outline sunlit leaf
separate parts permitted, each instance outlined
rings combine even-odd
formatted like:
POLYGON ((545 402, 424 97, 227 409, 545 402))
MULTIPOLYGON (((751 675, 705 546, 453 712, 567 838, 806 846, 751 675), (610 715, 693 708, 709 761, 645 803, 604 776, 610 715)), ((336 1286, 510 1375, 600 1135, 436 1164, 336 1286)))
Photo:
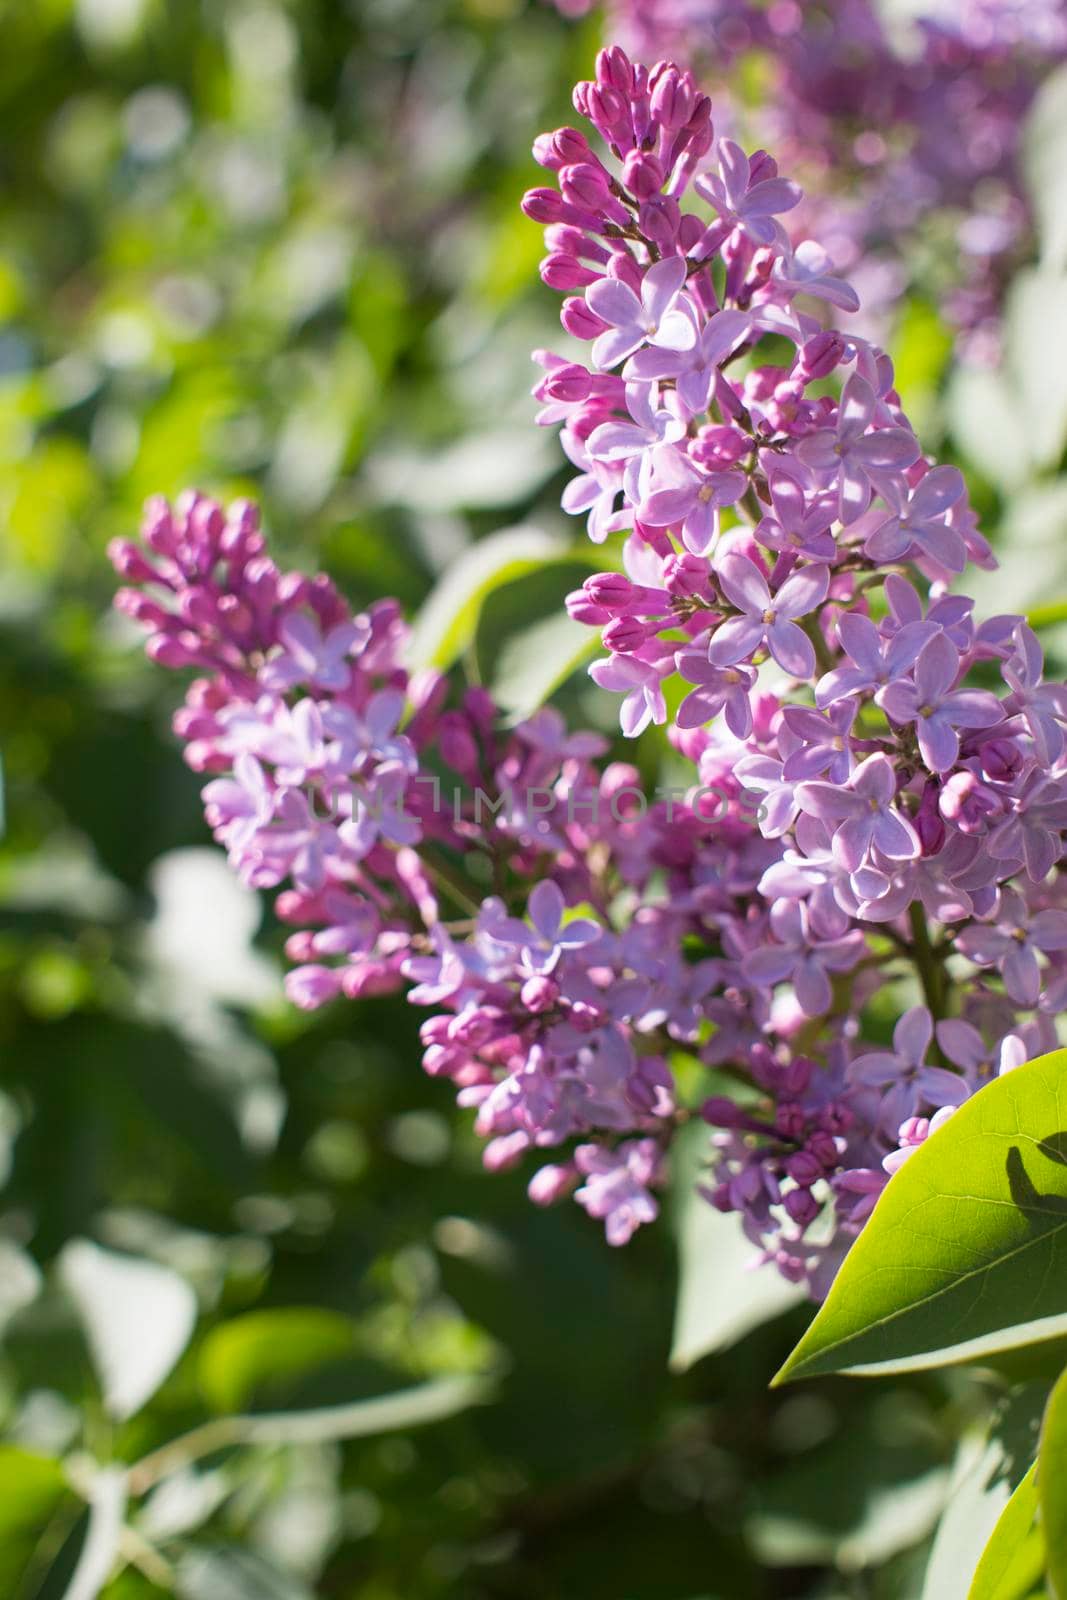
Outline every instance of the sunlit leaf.
POLYGON ((166 1378, 184 1350, 196 1321, 196 1298, 188 1283, 175 1272, 149 1261, 107 1251, 87 1240, 75 1240, 65 1246, 59 1261, 61 1282, 77 1306, 108 1412, 119 1421, 137 1412, 166 1378))
POLYGON ((8 1444, 0 1444, 0 1591, 6 1595, 18 1593, 18 1583, 50 1520, 70 1493, 62 1467, 51 1458, 8 1444))
POLYGON ((739 1215, 719 1213, 697 1190, 702 1160, 707 1155, 707 1128, 693 1124, 675 1144, 673 1180, 675 1191, 674 1222, 678 1248, 678 1285, 670 1359, 671 1369, 683 1372, 703 1356, 730 1346, 752 1329, 804 1301, 804 1291, 775 1272, 757 1267, 755 1246, 744 1236, 739 1215))
POLYGON ((352 1354, 356 1330, 352 1321, 341 1313, 318 1307, 295 1307, 251 1312, 219 1325, 206 1336, 200 1349, 199 1372, 201 1386, 211 1405, 218 1410, 235 1410, 245 1405, 259 1385, 296 1377, 352 1354))
POLYGON ((1014 1491, 1027 1472, 1036 1451, 1039 1426, 1047 1392, 1047 1384, 1030 1383, 1013 1390, 1000 1404, 986 1438, 976 1431, 966 1432, 957 1452, 947 1506, 939 1524, 926 1569, 920 1600, 968 1600, 971 1584, 984 1552, 1014 1491))
POLYGON ((1038 1500, 1035 1478, 1036 1466, 1032 1466, 1015 1490, 1000 1516, 979 1562, 967 1600, 1027 1600, 1044 1573, 1044 1547, 1040 1528, 1036 1524, 1038 1500))
POLYGON ((960 1108, 891 1179, 870 1220, 849 1253, 824 1305, 775 1382, 834 1371, 898 1371, 986 1357, 1067 1334, 1067 1052, 1055 1052, 991 1082, 960 1108))
POLYGON ((575 672, 602 648, 596 631, 562 614, 547 618, 512 636, 500 652, 491 689, 493 700, 507 714, 517 719, 532 714, 575 672))
POLYGON ((1056 1600, 1067 1600, 1067 1369, 1053 1387, 1043 1421, 1037 1471, 1037 1491, 1047 1557, 1049 1583, 1056 1600))
POLYGON ((475 544, 453 563, 430 595, 415 621, 409 654, 412 666, 448 669, 473 640, 483 606, 494 590, 550 563, 573 560, 590 568, 595 563, 584 547, 573 551, 558 539, 534 527, 524 526, 499 531, 475 544))

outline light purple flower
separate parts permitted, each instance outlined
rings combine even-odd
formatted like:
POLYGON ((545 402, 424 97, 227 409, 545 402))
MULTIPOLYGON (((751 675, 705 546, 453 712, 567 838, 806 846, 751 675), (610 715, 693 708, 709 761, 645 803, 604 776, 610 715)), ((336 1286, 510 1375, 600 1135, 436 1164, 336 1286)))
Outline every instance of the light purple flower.
POLYGON ((833 561, 838 552, 830 527, 835 512, 824 496, 818 496, 809 502, 800 481, 786 470, 767 467, 767 478, 772 506, 756 526, 755 537, 765 547, 781 552, 792 552, 816 561, 833 561))
POLYGON ((893 508, 893 514, 873 531, 865 541, 865 553, 881 564, 899 560, 915 546, 939 566, 953 573, 963 572, 968 555, 962 537, 945 519, 946 514, 966 493, 962 474, 953 466, 938 466, 929 471, 909 495, 905 484, 896 485, 890 477, 883 485, 883 492, 893 508))
POLYGON ((847 784, 852 769, 853 758, 848 737, 856 716, 857 702, 839 699, 826 713, 799 706, 786 707, 783 713, 783 722, 790 734, 800 742, 800 747, 787 755, 783 768, 783 776, 790 781, 811 779, 824 775, 832 783, 847 784))
POLYGON ((720 138, 718 145, 720 177, 706 174, 695 179, 694 187, 697 193, 716 209, 722 221, 743 229, 756 244, 767 245, 781 237, 781 227, 773 218, 794 208, 803 196, 800 187, 791 181, 775 177, 751 182, 751 160, 740 147, 730 139, 720 138))
POLYGON ((747 978, 758 985, 773 985, 788 980, 792 982, 800 1007, 809 1018, 827 1014, 832 1003, 832 990, 828 974, 848 971, 854 968, 865 952, 866 942, 861 930, 854 929, 835 940, 820 940, 812 931, 807 907, 796 899, 779 899, 772 904, 769 915, 770 927, 775 943, 761 945, 743 958, 742 969, 747 978))
POLYGON ((591 1217, 605 1221, 607 1242, 614 1246, 625 1245, 640 1225, 653 1221, 658 1214, 658 1206, 648 1187, 659 1179, 660 1150, 653 1139, 626 1141, 614 1150, 599 1144, 581 1144, 574 1151, 575 1164, 586 1179, 574 1196, 591 1217))
POLYGON ((849 283, 833 274, 832 262, 822 247, 812 240, 805 240, 797 244, 791 251, 785 252, 776 259, 771 281, 791 294, 806 293, 824 300, 842 310, 853 312, 859 309, 859 296, 849 283))
POLYGON ((869 506, 873 488, 872 475, 905 469, 918 459, 920 452, 918 441, 910 430, 896 426, 869 431, 878 403, 874 388, 856 372, 845 383, 840 399, 836 428, 820 430, 800 440, 796 450, 798 459, 813 470, 833 475, 838 482, 840 519, 846 526, 855 521, 869 506))
POLYGON ((687 264, 681 256, 671 256, 649 267, 643 278, 640 297, 620 279, 604 278, 588 287, 585 300, 596 316, 609 325, 609 330, 599 335, 592 346, 592 360, 601 369, 612 368, 645 344, 653 344, 672 350, 689 350, 696 342, 694 323, 679 306, 679 298, 687 277, 687 264))
POLYGON ((762 645, 784 671, 801 680, 815 675, 816 657, 811 640, 794 619, 813 612, 826 597, 830 577, 826 566, 809 566, 793 573, 772 598, 766 579, 752 560, 738 553, 729 553, 719 563, 717 574, 723 593, 742 615, 728 619, 715 630, 709 648, 709 659, 713 666, 729 666, 750 659, 762 645))
POLYGON ((739 739, 745 739, 752 730, 752 715, 749 693, 756 680, 755 672, 743 667, 716 668, 710 664, 704 651, 689 649, 677 652, 676 666, 683 678, 696 686, 680 704, 675 720, 679 728, 702 727, 723 711, 730 731, 739 739))
POLYGON ((909 671, 921 647, 936 631, 934 624, 926 622, 909 623, 897 630, 888 640, 884 640, 873 622, 861 613, 848 611, 837 618, 837 635, 846 657, 844 664, 824 675, 815 686, 816 704, 822 709, 844 697, 880 688, 909 671))
POLYGON ((1043 765, 1050 766, 1060 759, 1064 748, 1063 723, 1067 718, 1067 691, 1062 684, 1042 684, 1043 655, 1036 633, 1024 623, 1018 623, 1014 630, 1012 651, 1003 665, 1003 675, 1012 692, 1004 710, 1022 717, 1033 740, 1036 751, 1043 765))
POLYGON ((670 669, 670 662, 660 664, 643 661, 637 654, 615 655, 591 663, 588 673, 600 687, 625 696, 620 711, 620 722, 623 733, 628 737, 636 737, 652 722, 665 723, 667 712, 661 683, 670 669))
POLYGON ((906 1118, 913 1116, 922 1103, 935 1107, 958 1106, 969 1096, 968 1085, 959 1075, 926 1063, 926 1055, 933 1037, 933 1021, 926 1007, 916 1006, 905 1013, 896 1024, 893 1035, 893 1050, 867 1053, 854 1060, 849 1070, 850 1081, 858 1085, 886 1090, 879 1112, 879 1124, 889 1135, 895 1135, 906 1118))
POLYGON ((927 767, 936 774, 948 771, 958 759, 960 743, 957 728, 971 729, 993 727, 1003 719, 1001 702, 989 691, 954 689, 960 668, 960 654, 945 633, 938 632, 923 645, 916 660, 913 681, 897 680, 878 692, 876 700, 891 721, 899 725, 915 724, 920 753, 927 767))
POLYGON ((273 691, 283 691, 300 683, 322 690, 344 690, 349 684, 351 671, 346 659, 356 644, 366 638, 368 631, 365 621, 352 620, 341 623, 323 633, 315 619, 302 612, 284 618, 279 627, 279 637, 285 648, 281 654, 272 658, 259 671, 259 682, 273 691))
POLYGON ((821 781, 802 782, 797 788, 797 803, 804 812, 834 826, 832 848, 833 857, 854 876, 866 865, 874 850, 891 862, 910 861, 921 855, 921 843, 913 826, 894 804, 897 782, 893 765, 885 755, 876 752, 857 766, 846 787, 821 781))
POLYGON ((652 527, 679 526, 684 545, 692 554, 705 555, 718 536, 720 507, 735 503, 745 492, 749 481, 743 472, 730 470, 709 474, 703 471, 682 451, 669 447, 653 451, 647 459, 648 470, 643 479, 637 513, 641 521, 652 527))
POLYGON ((585 443, 565 428, 560 435, 560 441, 567 456, 579 470, 579 474, 568 483, 561 498, 562 509, 573 515, 587 513, 587 532, 593 543, 603 543, 608 535, 626 524, 628 515, 624 512, 616 513, 615 506, 617 498, 623 487, 623 470, 620 464, 593 459, 585 443))
POLYGON ((626 404, 633 422, 609 421, 597 427, 589 437, 587 448, 592 459, 610 463, 624 462, 658 445, 668 445, 685 437, 686 423, 670 407, 656 407, 653 402, 658 398, 657 385, 632 382, 626 385, 626 404))
POLYGON ((527 916, 539 938, 531 941, 527 929, 519 960, 523 970, 536 974, 548 974, 553 972, 564 952, 581 949, 600 939, 603 930, 595 922, 582 918, 566 919, 566 903, 558 884, 547 878, 533 888, 528 900, 527 916))
POLYGON ((1050 909, 1031 913, 1022 897, 1014 891, 1004 890, 995 920, 991 923, 977 923, 962 930, 956 939, 956 947, 978 966, 995 966, 1000 973, 1008 994, 1020 1007, 1033 1008, 1040 997, 1042 976, 1037 954, 1067 949, 1067 913, 1050 909))
POLYGON ((675 379, 679 399, 691 414, 698 415, 709 408, 717 374, 725 358, 747 337, 753 321, 748 313, 733 309, 725 309, 712 314, 698 331, 695 344, 689 350, 668 350, 656 345, 649 345, 637 351, 629 360, 623 374, 625 378, 644 380, 675 379))

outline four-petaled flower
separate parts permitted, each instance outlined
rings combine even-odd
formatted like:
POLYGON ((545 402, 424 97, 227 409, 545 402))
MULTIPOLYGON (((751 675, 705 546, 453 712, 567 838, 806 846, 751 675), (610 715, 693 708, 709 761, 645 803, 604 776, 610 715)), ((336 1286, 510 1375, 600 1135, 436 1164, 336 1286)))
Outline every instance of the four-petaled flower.
POLYGON ((960 654, 945 633, 937 632, 922 646, 917 657, 912 681, 898 679, 879 691, 876 700, 891 721, 899 725, 914 723, 920 753, 925 764, 934 773, 947 772, 959 757, 960 741, 957 729, 991 728, 1001 721, 1003 713, 1000 701, 990 691, 955 689, 960 670, 960 654))
POLYGON ((688 266, 681 256, 671 256, 649 267, 642 278, 640 297, 621 279, 604 277, 588 287, 586 297, 587 305, 609 328, 596 339, 592 348, 592 360, 601 369, 612 368, 647 343, 671 350, 688 351, 696 342, 695 325, 678 304, 686 279, 688 266))
POLYGON ((762 645, 784 671, 798 678, 809 678, 815 673, 816 657, 812 641, 794 619, 811 613, 825 600, 830 576, 825 566, 811 566, 794 572, 772 597, 766 578, 752 560, 738 553, 729 553, 720 561, 717 574, 724 594, 741 615, 727 619, 712 634, 708 660, 715 666, 729 666, 750 659, 762 645))

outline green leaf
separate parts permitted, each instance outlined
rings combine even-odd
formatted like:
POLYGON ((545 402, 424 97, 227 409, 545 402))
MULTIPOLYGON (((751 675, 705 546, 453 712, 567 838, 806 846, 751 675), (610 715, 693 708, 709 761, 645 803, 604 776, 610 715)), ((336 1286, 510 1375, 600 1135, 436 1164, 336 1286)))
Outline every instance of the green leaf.
POLYGON ((1001 1514, 979 1562, 967 1600, 1027 1600, 1044 1573, 1044 1547, 1040 1528, 1036 1524, 1038 1501, 1034 1464, 1018 1485, 1001 1514))
POLYGON ((563 614, 543 619, 510 639, 501 651, 492 685, 492 697, 506 714, 516 719, 527 717, 544 704, 558 687, 598 652, 600 645, 597 632, 563 614))
POLYGON ((353 1354, 356 1325, 344 1314, 323 1308, 307 1307, 256 1311, 233 1319, 212 1330, 204 1340, 199 1357, 199 1378, 206 1398, 217 1411, 233 1411, 242 1407, 259 1386, 296 1377, 353 1354))
POLYGON ((1024 172, 1037 223, 1043 265, 1055 270, 1067 269, 1067 68, 1062 67, 1046 80, 1034 101, 1025 127, 1022 152, 1024 172))
POLYGON ((60 1280, 75 1304, 86 1335, 107 1410, 115 1420, 125 1420, 137 1412, 169 1374, 185 1348, 196 1322, 197 1304, 192 1288, 176 1273, 151 1261, 104 1250, 88 1240, 73 1240, 65 1246, 59 1261, 60 1280))
POLYGON ((993 1537, 998 1521, 1036 1452, 1040 1420, 1047 1394, 1047 1384, 1034 1382, 1020 1386, 1003 1397, 985 1438, 971 1431, 961 1441, 954 1466, 948 1504, 940 1521, 926 1569, 920 1600, 968 1600, 972 1582, 988 1541, 993 1537))
POLYGON ((1067 599, 1035 607, 1027 613, 1027 621, 1032 629, 1038 630, 1061 625, 1067 622, 1067 599))
POLYGON ((738 1215, 718 1212, 696 1189, 707 1152, 707 1128, 693 1123, 676 1142, 672 1178, 676 1199, 673 1215, 678 1248, 678 1286, 670 1359, 671 1370, 684 1371, 706 1355, 729 1347, 745 1334, 804 1301, 804 1290, 767 1269, 752 1269, 755 1247, 744 1235, 738 1215))
POLYGON ((9 1595, 17 1593, 19 1582, 48 1523, 68 1495, 74 1505, 62 1467, 53 1459, 7 1444, 0 1444, 0 1592, 9 1595))
POLYGON ((557 538, 533 527, 523 526, 499 531, 477 542, 449 567, 416 618, 409 650, 409 662, 414 668, 435 667, 446 671, 473 641, 483 606, 494 590, 552 562, 574 561, 592 569, 594 558, 581 547, 571 549, 557 538))
POLYGON ((1037 1488, 1045 1543, 1047 1551, 1049 1585, 1056 1600, 1067 1600, 1067 1368, 1055 1384, 1049 1399, 1043 1422, 1039 1452, 1037 1488))
POLYGON ((1015 489, 1025 482, 1029 474, 1030 462, 1026 427, 1016 395, 1004 376, 982 367, 972 367, 961 364, 954 371, 947 392, 948 423, 953 438, 965 457, 981 476, 1002 490, 1015 489))
POLYGON ((888 1184, 870 1220, 846 1258, 827 1300, 774 1382, 835 1371, 901 1371, 983 1358, 1067 1334, 1067 1052, 1059 1051, 1022 1066, 983 1088, 911 1157, 888 1184))

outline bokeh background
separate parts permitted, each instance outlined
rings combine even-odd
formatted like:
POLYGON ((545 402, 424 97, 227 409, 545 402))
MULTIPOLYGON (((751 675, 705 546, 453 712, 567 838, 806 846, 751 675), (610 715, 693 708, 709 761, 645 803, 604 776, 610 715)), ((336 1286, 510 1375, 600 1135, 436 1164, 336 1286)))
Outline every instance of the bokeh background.
MULTIPOLYGON (((576 1207, 534 1212, 519 1174, 485 1177, 466 1119, 418 1068, 417 1020, 401 1000, 342 1005, 309 1019, 283 1003, 279 934, 213 850, 167 723, 182 690, 144 661, 132 631, 111 614, 107 539, 134 529, 144 496, 194 485, 224 495, 255 493, 282 563, 329 571, 358 605, 395 593, 414 613, 473 541, 515 524, 562 530, 559 462, 532 422, 530 349, 558 338, 554 297, 539 284, 540 231, 519 213, 535 133, 569 119, 570 84, 589 72, 602 24, 515 0, 0 0, 0 707, 5 823, 0 869, 0 1588, 10 1600, 60 1600, 83 1549, 88 1458, 134 1460, 214 1417, 339 1406, 441 1380, 486 1378, 485 1388, 432 1388, 455 1413, 435 1422, 191 1455, 131 1507, 102 1594, 114 1600, 780 1600, 913 1600, 960 1436, 997 1398, 974 1376, 766 1390, 806 1313, 760 1294, 680 1198, 625 1251, 612 1252, 576 1207), (167 1341, 174 1275, 196 1292, 196 1325, 173 1372, 129 1420, 116 1421, 114 1361, 136 1367, 167 1341), (108 1275, 128 1259, 149 1264, 128 1297, 108 1275)), ((1067 591, 1063 282, 1047 262, 1021 292, 1001 368, 962 366, 925 284, 910 284, 886 327, 905 395, 932 446, 962 463, 1005 568, 979 590, 984 607, 1045 607, 1046 643, 1062 652, 1059 601, 1067 591)), ((555 616, 574 569, 554 565, 486 605, 464 670, 499 678, 518 624, 555 616)), ((577 677, 561 694, 587 724, 613 716, 577 677)), ((1054 104, 1042 138, 1059 138, 1054 104)))

